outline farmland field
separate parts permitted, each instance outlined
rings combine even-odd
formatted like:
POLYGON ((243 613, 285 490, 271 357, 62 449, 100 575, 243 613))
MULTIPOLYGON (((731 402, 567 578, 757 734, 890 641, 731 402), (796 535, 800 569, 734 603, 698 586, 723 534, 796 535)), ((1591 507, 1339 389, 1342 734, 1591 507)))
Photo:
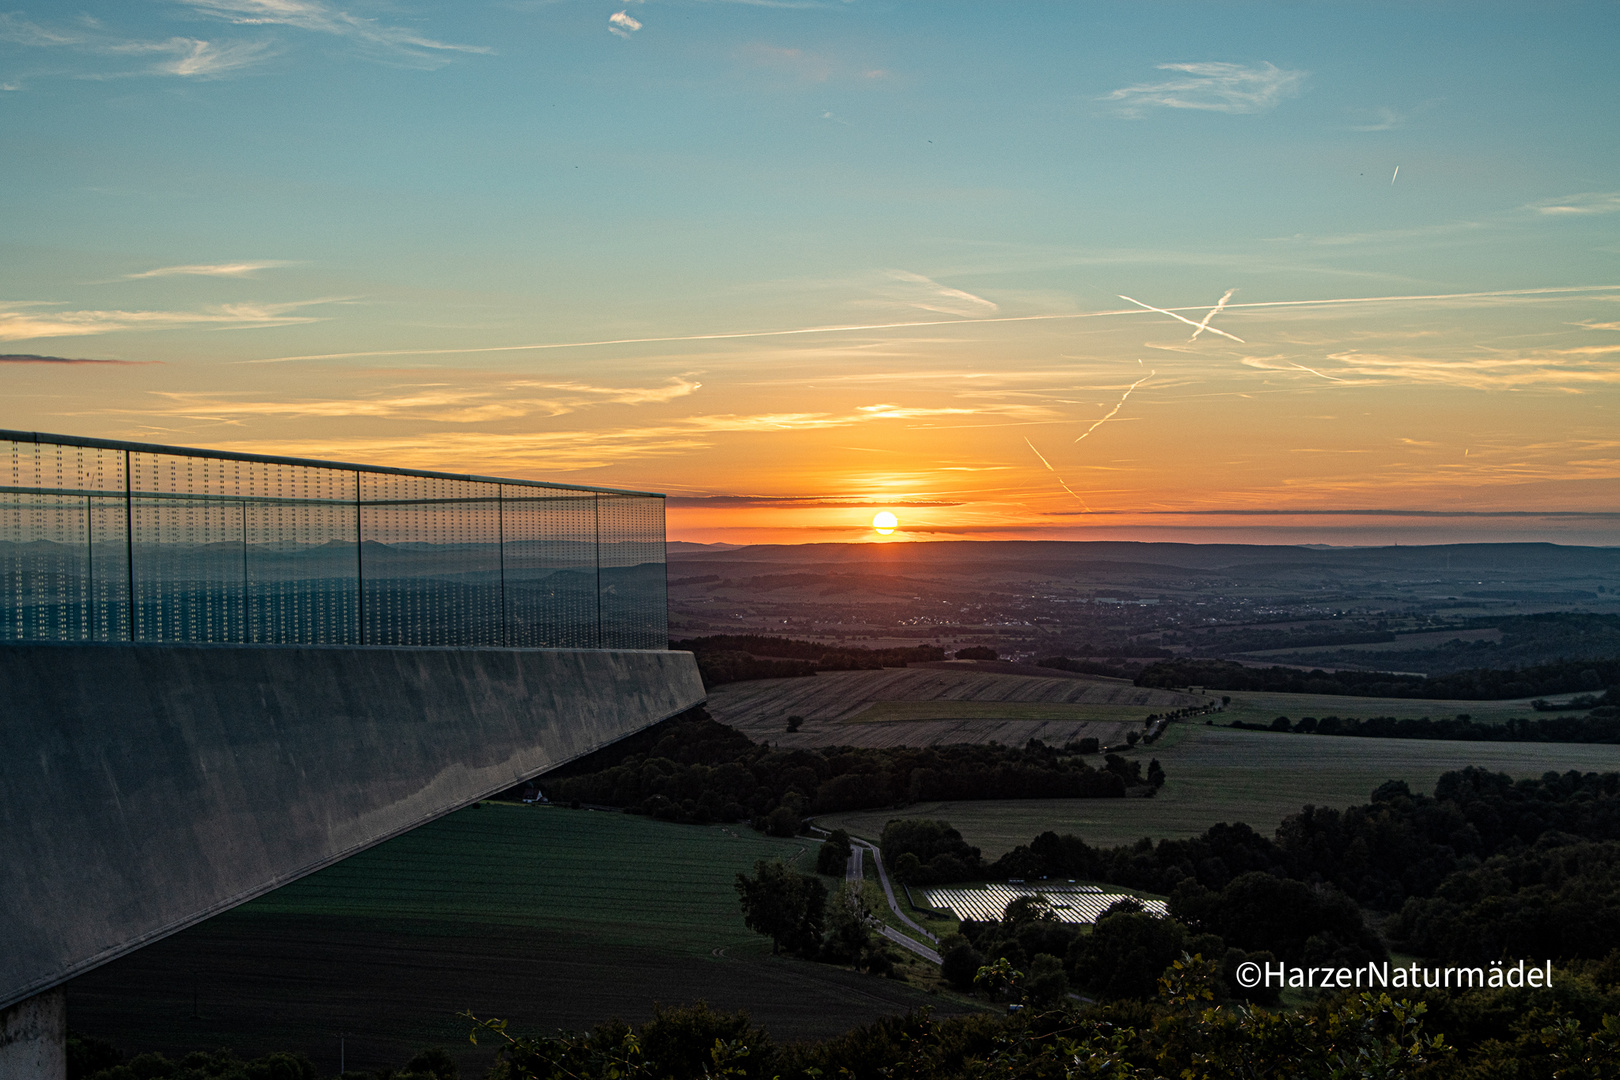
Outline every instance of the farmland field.
POLYGON ((397 1066, 422 1045, 445 1045, 469 1067, 487 1064, 494 1047, 469 1048, 460 1010, 509 1018, 517 1032, 583 1027, 613 1017, 645 1019, 655 1001, 677 1005, 705 998, 718 1009, 746 1008, 779 1038, 824 1036, 883 1015, 932 1003, 949 1013, 949 1003, 897 982, 861 976, 838 968, 769 956, 769 941, 744 928, 732 882, 758 858, 793 857, 800 867, 813 866, 813 843, 768 839, 747 829, 672 825, 627 815, 491 804, 458 812, 88 973, 68 984, 71 1025, 130 1051, 232 1046, 246 1056, 288 1048, 308 1053, 323 1073, 337 1072, 337 1031, 346 1031, 349 1068, 397 1066), (194 990, 201 1019, 191 1018, 194 990))
POLYGON ((1139 728, 1148 714, 1209 700, 1180 692, 1135 687, 1123 680, 1061 675, 1046 677, 992 673, 976 669, 914 668, 822 673, 810 678, 753 681, 723 685, 710 692, 708 710, 715 719, 740 729, 752 739, 786 747, 845 745, 872 747, 994 741, 1016 746, 1034 737, 1055 746, 1090 735, 1106 743, 1121 740, 1126 729, 1139 728), (799 715, 806 721, 799 732, 785 733, 787 716, 799 715))
MULTIPOLYGON (((902 816, 943 818, 953 824, 990 859, 1046 830, 1075 833, 1095 845, 1126 844, 1146 835, 1155 838, 1191 836, 1218 822, 1243 821, 1268 836, 1284 818, 1306 804, 1342 807, 1366 801, 1372 789, 1388 778, 1404 779, 1416 790, 1430 790, 1443 772, 1473 764, 1521 777, 1538 776, 1547 770, 1620 771, 1620 746, 1535 743, 1479 743, 1290 735, 1207 727, 1195 720, 1174 725, 1161 743, 1130 755, 1145 760, 1157 756, 1169 779, 1156 798, 929 802, 907 807, 902 816)), ((900 815, 891 809, 821 815, 819 823, 875 839, 886 821, 900 815)))

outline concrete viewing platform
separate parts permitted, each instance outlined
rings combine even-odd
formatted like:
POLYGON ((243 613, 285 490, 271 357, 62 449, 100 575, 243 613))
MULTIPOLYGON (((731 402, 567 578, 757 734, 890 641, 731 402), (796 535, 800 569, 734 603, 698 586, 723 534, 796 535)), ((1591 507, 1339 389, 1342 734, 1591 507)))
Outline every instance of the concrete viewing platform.
POLYGON ((63 1012, 58 986, 76 975, 493 793, 501 791, 701 703, 705 695, 692 654, 659 650, 523 649, 282 645, 21 643, 0 645, 0 908, 0 1076, 60 1077, 63 1012))

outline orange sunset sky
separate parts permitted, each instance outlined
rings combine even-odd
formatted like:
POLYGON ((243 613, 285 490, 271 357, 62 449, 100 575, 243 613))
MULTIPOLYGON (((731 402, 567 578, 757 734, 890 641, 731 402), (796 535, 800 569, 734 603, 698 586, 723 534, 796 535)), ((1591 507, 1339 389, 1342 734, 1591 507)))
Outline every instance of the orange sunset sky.
POLYGON ((1523 539, 1620 543, 1620 172, 1613 132, 1615 6, 1418 5, 1075 5, 1038 13, 985 5, 679 3, 348 6, 262 0, 186 0, 93 6, 77 20, 39 3, 0 22, 5 262, 0 268, 0 427, 665 491, 671 539, 731 543, 991 538, 1140 539, 1368 544, 1523 539), (888 539, 870 528, 879 509, 901 522, 888 539))

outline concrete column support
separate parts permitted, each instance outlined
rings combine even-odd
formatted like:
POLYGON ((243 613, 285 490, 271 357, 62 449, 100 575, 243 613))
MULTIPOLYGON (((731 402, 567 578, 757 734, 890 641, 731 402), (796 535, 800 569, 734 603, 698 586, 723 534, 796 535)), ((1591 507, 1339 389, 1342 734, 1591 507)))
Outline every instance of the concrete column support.
POLYGON ((34 996, 0 1011, 0 1080, 66 1080, 66 995, 60 987, 34 996))

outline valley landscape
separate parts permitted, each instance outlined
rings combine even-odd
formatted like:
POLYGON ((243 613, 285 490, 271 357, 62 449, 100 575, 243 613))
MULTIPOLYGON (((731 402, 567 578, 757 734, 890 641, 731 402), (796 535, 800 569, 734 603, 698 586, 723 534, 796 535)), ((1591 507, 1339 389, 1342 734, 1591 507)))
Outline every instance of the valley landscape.
POLYGON ((1620 1075, 1620 286, 1619 5, 1133 0, 1035 6, 942 0, 17 0, 0 22, 0 756, 0 1080, 1038 1080, 1287 1077, 1291 1080, 1571 1080, 1620 1075))
MULTIPOLYGON (((890 945, 896 981, 842 966, 778 956, 740 920, 731 880, 765 858, 811 874, 831 829, 879 846, 896 819, 944 820, 990 863, 1050 831, 1103 848, 1195 839, 1221 823, 1244 823, 1266 837, 1307 806, 1344 812, 1393 780, 1425 793, 1447 774, 1472 767, 1523 779, 1562 774, 1620 774, 1620 737, 1574 742, 1347 737, 1273 728, 1276 718, 1468 718, 1495 727, 1516 718, 1605 716, 1601 689, 1508 699, 1397 697, 1137 685, 1154 664, 1177 658, 1304 670, 1311 649, 1359 657, 1362 671, 1387 652, 1439 676, 1455 672, 1459 652, 1481 665, 1608 667, 1620 615, 1611 610, 1609 582, 1620 579, 1620 558, 1607 549, 1302 551, 1301 559, 1354 564, 1356 581, 1321 599, 1299 582, 1256 603, 1273 585, 1245 578, 1243 565, 1275 565, 1279 552, 1142 544, 1120 565, 1117 546, 949 544, 851 550, 682 551, 671 560, 726 570, 733 596, 751 615, 719 642, 757 641, 758 659, 828 650, 835 669, 713 685, 705 711, 764 767, 846 752, 902 754, 929 747, 1082 747, 1165 775, 1161 787, 1125 790, 1126 798, 880 798, 881 805, 818 809, 827 798, 795 780, 761 807, 794 806, 803 832, 775 837, 764 816, 674 803, 567 806, 600 767, 685 752, 656 729, 488 804, 458 813, 76 980, 70 996, 74 1026, 124 1046, 177 1054, 194 1045, 232 1045, 248 1055, 293 1046, 320 1060, 343 1030, 347 1060, 364 1069, 399 1063, 426 1044, 447 1045, 466 1070, 487 1067, 492 1048, 467 1046, 465 1010, 527 1024, 580 1028, 702 1000, 719 1010, 743 1009, 778 1040, 825 1039, 854 1025, 928 1006, 938 1017, 982 1015, 989 1004, 949 982, 935 963, 890 945), (865 633, 794 639, 772 632, 806 620, 802 604, 852 561, 860 578, 865 633), (936 643, 991 650, 1006 659, 924 659, 885 668, 857 651, 936 643), (918 614, 943 594, 971 603, 1009 605, 964 621, 917 629, 918 614), (1012 601, 962 579, 979 563, 1001 575, 1012 601), (1464 555, 1479 565, 1472 591, 1460 577, 1423 577, 1464 555), (1132 603, 1069 603, 1121 590, 1107 579, 1131 581, 1132 603), (766 564, 799 584, 755 589, 766 564), (1291 639, 1315 644, 1259 650, 1239 647, 1291 639), (1463 596, 1490 583, 1513 599, 1463 596), (525 805, 517 800, 550 791, 560 802, 525 805), (1198 589, 1178 579, 1188 569, 1200 571, 1198 589)), ((926 950, 959 933, 956 922, 922 906, 922 890, 901 891, 891 914, 869 858, 862 901, 878 925, 926 950)), ((673 580, 672 611, 690 612, 689 588, 673 580)))

